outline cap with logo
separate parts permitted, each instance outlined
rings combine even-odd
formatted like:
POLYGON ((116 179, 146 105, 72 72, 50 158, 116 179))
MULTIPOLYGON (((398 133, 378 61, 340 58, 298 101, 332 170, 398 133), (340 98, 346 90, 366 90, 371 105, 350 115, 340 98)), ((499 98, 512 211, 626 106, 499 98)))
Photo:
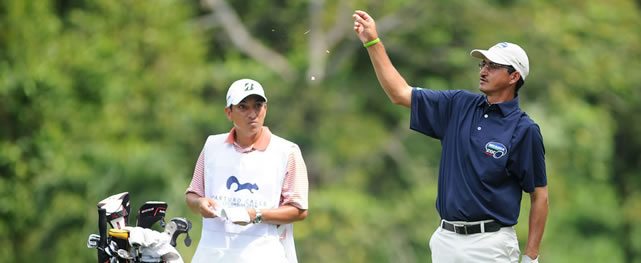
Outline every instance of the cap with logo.
POLYGON ((260 96, 267 101, 262 85, 256 81, 251 79, 241 79, 237 80, 231 84, 228 90, 226 98, 226 107, 229 107, 233 105, 236 105, 242 101, 242 100, 251 95, 256 95, 260 96))
POLYGON ((505 65, 510 65, 516 69, 520 74, 524 81, 529 73, 529 60, 527 55, 525 51, 519 46, 515 44, 507 42, 502 42, 493 46, 487 50, 475 49, 470 52, 471 56, 482 59, 486 59, 492 62, 505 65))

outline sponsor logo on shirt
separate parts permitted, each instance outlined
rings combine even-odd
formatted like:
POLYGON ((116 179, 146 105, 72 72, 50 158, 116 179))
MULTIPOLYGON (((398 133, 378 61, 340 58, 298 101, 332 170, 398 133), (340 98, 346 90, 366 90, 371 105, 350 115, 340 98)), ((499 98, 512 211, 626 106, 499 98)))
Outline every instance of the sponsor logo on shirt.
POLYGON ((233 185, 237 185, 235 192, 237 192, 243 190, 247 190, 254 194, 253 190, 259 190, 259 188, 257 184, 253 183, 240 183, 237 177, 235 176, 230 176, 227 181, 226 184, 227 189, 231 190, 233 185))
POLYGON ((485 146, 485 155, 487 156, 491 156, 496 159, 498 159, 502 157, 507 154, 508 151, 506 146, 498 142, 488 142, 485 146))

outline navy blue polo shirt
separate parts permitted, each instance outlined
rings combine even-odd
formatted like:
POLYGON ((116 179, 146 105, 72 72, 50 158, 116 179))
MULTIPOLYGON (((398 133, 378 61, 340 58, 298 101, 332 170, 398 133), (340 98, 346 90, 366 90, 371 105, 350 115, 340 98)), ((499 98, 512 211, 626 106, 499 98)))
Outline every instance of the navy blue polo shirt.
POLYGON ((518 219, 523 191, 531 193, 535 187, 547 185, 543 141, 539 127, 528 115, 519 108, 518 97, 510 101, 491 105, 487 101, 484 95, 458 90, 438 91, 416 88, 412 90, 410 128, 441 141, 442 149, 439 173, 436 207, 442 219, 453 221, 476 221, 493 219, 507 226, 515 225, 518 219))

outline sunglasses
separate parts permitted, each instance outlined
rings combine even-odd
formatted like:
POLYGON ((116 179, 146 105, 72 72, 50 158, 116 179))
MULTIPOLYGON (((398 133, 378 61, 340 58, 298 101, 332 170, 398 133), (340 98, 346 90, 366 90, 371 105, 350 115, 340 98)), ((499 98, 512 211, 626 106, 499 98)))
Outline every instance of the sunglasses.
POLYGON ((483 69, 486 65, 487 66, 489 70, 495 70, 503 68, 507 69, 509 72, 513 72, 516 70, 510 65, 505 65, 487 61, 483 60, 478 64, 479 68, 479 69, 483 69))

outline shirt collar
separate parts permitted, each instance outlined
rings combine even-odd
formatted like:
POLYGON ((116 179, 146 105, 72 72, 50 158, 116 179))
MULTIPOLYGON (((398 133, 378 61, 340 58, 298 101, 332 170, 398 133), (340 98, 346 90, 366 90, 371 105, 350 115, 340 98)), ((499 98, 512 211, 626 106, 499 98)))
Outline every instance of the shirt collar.
MULTIPOLYGON (((503 116, 506 116, 515 111, 519 109, 519 99, 517 95, 515 98, 509 101, 503 102, 496 104, 495 104, 503 116)), ((479 107, 483 107, 492 106, 487 100, 487 96, 483 96, 483 98, 478 104, 479 107)))
MULTIPOLYGON (((265 151, 268 145, 269 145, 270 139, 272 134, 268 127, 264 126, 262 127, 262 131, 257 141, 251 146, 247 148, 249 148, 262 151, 265 151)), ((235 127, 231 129, 225 142, 229 144, 236 145, 240 148, 241 147, 237 144, 236 144, 234 139, 236 131, 235 127)))

